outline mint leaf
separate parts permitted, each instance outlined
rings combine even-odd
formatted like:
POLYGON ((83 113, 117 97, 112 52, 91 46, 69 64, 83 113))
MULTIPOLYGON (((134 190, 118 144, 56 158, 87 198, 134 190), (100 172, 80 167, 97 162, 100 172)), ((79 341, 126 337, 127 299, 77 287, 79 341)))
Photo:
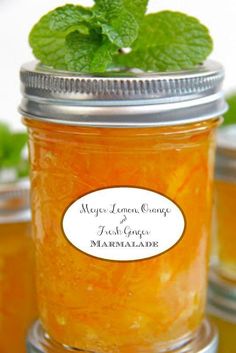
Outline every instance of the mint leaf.
POLYGON ((213 45, 212 40, 206 27, 201 24, 197 19, 178 12, 164 11, 155 14, 151 14, 145 17, 141 26, 139 36, 133 45, 133 49, 130 54, 122 55, 116 57, 116 62, 121 65, 138 68, 145 70, 160 71, 171 71, 191 68, 204 61, 211 52, 213 45))
POLYGON ((60 7, 51 12, 50 16, 49 27, 51 31, 65 31, 69 28, 73 26, 76 26, 80 24, 89 23, 92 17, 92 13, 90 9, 82 7, 83 6, 77 6, 68 4, 62 7, 60 7))
POLYGON ((2 123, 0 123, 0 167, 3 163, 3 162, 5 159, 9 149, 11 148, 11 133, 9 128, 6 124, 2 123))
POLYGON ((137 22, 137 23, 141 23, 147 10, 148 0, 131 0, 133 1, 127 0, 123 0, 124 5, 127 10, 133 15, 137 22))
POLYGON ((85 35, 80 33, 77 31, 68 35, 66 39, 67 51, 66 57, 66 61, 68 69, 72 71, 89 72, 103 72, 112 61, 112 57, 111 53, 116 49, 111 45, 113 44, 103 42, 102 38, 94 33, 89 35, 85 35))
POLYGON ((227 125, 236 124, 236 93, 234 93, 227 98, 227 102, 229 106, 229 110, 224 114, 224 125, 227 125))
POLYGON ((99 48, 100 44, 96 37, 93 38, 92 36, 82 34, 76 31, 69 34, 66 39, 66 45, 67 51, 65 59, 67 64, 68 69, 72 71, 89 72, 90 66, 91 61, 94 54, 99 48))
POLYGON ((113 47, 109 42, 104 42, 102 46, 100 46, 94 54, 94 55, 91 61, 90 68, 90 72, 98 73, 106 71, 106 70, 112 63, 114 51, 115 52, 117 51, 117 49, 114 45, 113 47))
POLYGON ((103 15, 106 19, 110 19, 119 16, 121 11, 125 10, 129 12, 136 21, 138 24, 142 21, 147 9, 148 1, 149 0, 96 0, 95 1, 96 6, 95 7, 96 11, 99 11, 101 15, 103 15))
POLYGON ((26 145, 27 141, 27 134, 22 132, 15 132, 17 133, 12 133, 11 140, 11 150, 8 158, 8 162, 13 166, 21 161, 21 155, 22 151, 26 145))
POLYGON ((35 25, 31 31, 29 38, 29 43, 33 50, 33 53, 37 59, 38 59, 45 65, 51 66, 57 69, 67 69, 65 61, 66 49, 65 44, 65 40, 67 33, 66 31, 51 31, 51 18, 52 12, 41 18, 39 22, 35 25))
POLYGON ((124 9, 123 0, 95 0, 95 2, 94 13, 98 16, 100 15, 103 19, 108 21, 113 18, 119 16, 119 12, 124 9))
POLYGON ((124 9, 120 11, 119 16, 111 19, 108 25, 107 23, 101 25, 103 34, 107 35, 107 36, 111 43, 115 44, 118 48, 128 47, 132 44, 137 37, 139 28, 137 23, 134 17, 126 10, 124 9))
POLYGON ((96 69, 97 72, 105 71, 112 60, 112 53, 114 53, 119 49, 117 47, 129 46, 137 37, 138 31, 138 26, 134 18, 123 7, 123 2, 120 0, 114 1, 98 1, 93 11, 78 6, 68 5, 58 8, 44 16, 40 20, 33 28, 30 34, 29 40, 35 56, 46 65, 51 66, 57 69, 61 69, 85 72, 89 72, 96 69), (106 43, 109 39, 110 45, 106 43), (93 17, 93 22, 90 21, 93 17))
POLYGON ((138 36, 138 31, 139 29, 138 24, 134 16, 126 9, 124 5, 123 0, 96 0, 95 2, 94 13, 95 19, 102 30, 102 33, 107 36, 111 43, 115 45, 120 48, 130 46, 138 36))
POLYGON ((24 133, 10 133, 9 137, 8 135, 8 140, 7 145, 5 145, 3 158, 1 162, 1 165, 5 167, 16 167, 20 162, 22 158, 21 154, 24 147, 25 147, 27 140, 27 135, 24 133))
POLYGON ((10 168, 14 168, 17 175, 23 176, 27 175, 28 168, 28 164, 26 160, 22 156, 22 152, 26 144, 27 140, 27 134, 21 132, 13 133, 6 124, 0 122, 0 169, 10 168))
POLYGON ((90 11, 79 6, 70 5, 66 5, 50 12, 41 18, 31 31, 29 38, 29 42, 33 50, 34 55, 44 64, 55 68, 56 69, 68 69, 65 61, 65 57, 67 53, 66 48, 66 38, 69 33, 81 28, 81 26, 86 26, 92 15, 90 11))
POLYGON ((19 178, 22 178, 28 176, 29 172, 29 164, 27 160, 22 159, 19 163, 17 167, 17 173, 19 178))

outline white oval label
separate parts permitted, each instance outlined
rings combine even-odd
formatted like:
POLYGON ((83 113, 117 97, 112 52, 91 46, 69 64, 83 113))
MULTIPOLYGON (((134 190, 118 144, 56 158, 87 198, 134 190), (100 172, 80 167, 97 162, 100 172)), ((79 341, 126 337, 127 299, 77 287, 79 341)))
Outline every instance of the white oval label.
POLYGON ((92 192, 76 200, 73 204, 69 206, 64 215, 62 224, 64 232, 68 240, 77 248, 83 252, 96 257, 107 260, 126 261, 145 259, 158 255, 170 249, 179 241, 183 234, 185 227, 185 218, 180 208, 171 200, 156 192, 145 189, 130 187, 113 187, 92 192))

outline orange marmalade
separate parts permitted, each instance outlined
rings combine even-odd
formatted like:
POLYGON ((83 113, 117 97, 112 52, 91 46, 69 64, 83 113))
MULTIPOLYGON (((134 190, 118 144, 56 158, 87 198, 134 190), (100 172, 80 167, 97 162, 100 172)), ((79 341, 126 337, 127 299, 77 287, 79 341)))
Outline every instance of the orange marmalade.
POLYGON ((230 322, 222 318, 219 318, 212 316, 213 321, 216 325, 218 329, 219 335, 219 348, 218 353, 235 353, 236 340, 235 336, 236 330, 236 323, 230 322))
POLYGON ((194 333, 202 321, 205 307, 211 207, 211 188, 213 176, 213 165, 214 129, 216 122, 201 123, 172 128, 146 129, 109 129, 72 127, 33 122, 26 119, 29 128, 32 171, 32 200, 34 216, 34 233, 37 255, 37 274, 40 317, 47 332, 57 341, 67 345, 93 351, 110 352, 119 348, 121 352, 131 351, 131 347, 151 347, 158 343, 163 344, 194 333), (175 201, 182 209, 186 218, 186 229, 182 240, 168 252, 150 259, 134 262, 111 262, 91 257, 79 251, 68 242, 62 231, 61 224, 64 211, 73 201, 89 191, 118 185, 127 185, 153 189, 175 201))
POLYGON ((217 250, 219 265, 219 270, 223 275, 232 279, 236 280, 236 248, 235 244, 236 236, 235 231, 236 227, 236 223, 235 214, 233 210, 236 209, 236 182, 219 181, 219 180, 215 182, 216 203, 217 229, 217 250))
POLYGON ((216 63, 207 63, 193 70, 173 73, 151 73, 115 72, 100 76, 82 76, 77 73, 55 71, 33 64, 23 66, 21 72, 23 98, 20 109, 29 133, 32 191, 33 230, 36 249, 37 283, 40 322, 47 334, 53 341, 71 348, 101 353, 167 352, 184 345, 195 337, 203 321, 206 298, 212 199, 215 141, 216 129, 220 121, 219 117, 225 110, 225 103, 220 92, 223 76, 222 67, 216 63), (98 230, 93 251, 86 246, 96 223, 98 230), (119 219, 110 215, 109 206, 121 215, 119 219), (136 248, 134 238, 139 241, 140 250, 136 248), (130 226, 122 234, 122 227, 126 224, 130 226), (141 202, 144 214, 139 213, 141 202), (121 234, 126 240, 120 241, 121 234), (122 247, 124 243, 131 248, 122 247))
POLYGON ((236 335, 235 337, 236 329, 236 284, 220 276, 218 270, 213 269, 210 274, 210 279, 208 295, 208 310, 212 320, 216 325, 218 329, 219 333, 219 353, 235 353, 236 341, 236 335))
POLYGON ((216 266, 221 275, 231 280, 236 281, 236 249, 235 242, 236 236, 235 232, 236 224, 235 214, 236 208, 236 125, 232 125, 232 126, 221 128, 218 137, 217 161, 216 170, 215 193, 215 215, 214 220, 215 224, 214 226, 215 230, 214 235, 216 243, 215 249, 217 260, 216 266))
POLYGON ((29 326, 36 317, 36 310, 34 284, 34 276, 33 272, 34 266, 33 246, 31 236, 31 226, 28 215, 24 216, 25 211, 20 212, 20 210, 16 211, 21 204, 17 201, 19 189, 10 190, 5 187, 3 192, 1 185, 0 200, 5 202, 7 197, 10 201, 10 193, 14 199, 3 209, 2 205, 0 201, 0 239, 1 237, 0 249, 0 349, 1 353, 10 353, 15 352, 24 353, 26 336, 29 326))

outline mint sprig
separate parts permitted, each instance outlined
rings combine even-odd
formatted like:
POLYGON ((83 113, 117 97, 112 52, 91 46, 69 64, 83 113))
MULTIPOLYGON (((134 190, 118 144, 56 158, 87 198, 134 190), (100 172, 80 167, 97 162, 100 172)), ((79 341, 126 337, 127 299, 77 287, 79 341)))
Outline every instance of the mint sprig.
POLYGON ((207 28, 196 19, 179 12, 165 11, 145 16, 148 0, 95 0, 94 7, 88 8, 69 4, 58 8, 43 16, 33 28, 30 34, 29 41, 35 56, 44 64, 57 69, 90 73, 103 72, 112 67, 116 66, 128 68, 138 68, 147 71, 163 71, 188 69, 203 62, 212 51, 213 43, 207 28), (123 49, 129 47, 131 50, 129 54, 125 54, 123 49))
POLYGON ((236 92, 233 92, 227 97, 226 98, 229 108, 227 112, 224 115, 224 124, 222 125, 227 125, 236 124, 236 92))
POLYGON ((15 170, 18 177, 26 176, 28 173, 28 165, 27 161, 23 158, 22 153, 26 145, 27 139, 27 134, 23 132, 12 132, 8 126, 8 125, 4 123, 0 123, 0 171, 2 170, 11 168, 15 170))

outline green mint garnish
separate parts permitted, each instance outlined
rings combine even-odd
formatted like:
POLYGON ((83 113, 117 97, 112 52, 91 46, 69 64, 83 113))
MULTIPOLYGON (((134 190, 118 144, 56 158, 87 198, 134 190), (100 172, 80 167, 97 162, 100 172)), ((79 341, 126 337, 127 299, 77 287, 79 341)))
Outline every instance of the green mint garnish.
POLYGON ((6 124, 0 122, 0 170, 11 168, 15 169, 16 173, 19 177, 26 176, 28 173, 28 165, 27 161, 23 158, 22 153, 27 141, 27 134, 23 132, 12 132, 6 124))
POLYGON ((137 67, 144 70, 161 71, 168 71, 192 68, 203 61, 211 53, 213 46, 211 38, 206 27, 200 24, 198 20, 181 13, 168 11, 164 11, 146 16, 142 24, 139 37, 133 46, 132 52, 126 55, 117 56, 117 62, 122 65, 130 67, 137 67))
POLYGON ((54 32, 57 31, 65 31, 71 28, 72 26, 79 27, 85 23, 89 22, 92 18, 92 12, 88 9, 78 5, 78 6, 68 4, 62 7, 56 9, 50 13, 50 23, 49 21, 50 30, 54 32))
POLYGON ((222 125, 227 125, 236 124, 236 94, 235 92, 233 93, 227 97, 227 102, 229 106, 229 107, 228 111, 224 114, 224 124, 222 125))
POLYGON ((126 10, 122 10, 119 16, 112 18, 107 24, 104 20, 104 23, 100 22, 101 27, 103 36, 107 36, 110 42, 117 46, 117 48, 127 47, 131 45, 138 35, 138 25, 134 17, 126 10))
POLYGON ((112 61, 112 57, 114 46, 110 42, 103 40, 95 33, 88 35, 81 34, 79 31, 76 31, 71 33, 67 36, 66 41, 67 52, 65 58, 67 65, 68 70, 72 71, 89 72, 101 72, 105 71, 107 67, 112 61))
MULTIPOLYGON (((44 64, 53 67, 57 69, 67 69, 67 65, 65 61, 65 57, 67 53, 66 42, 66 38, 70 32, 75 31, 74 26, 80 26, 84 23, 78 22, 77 18, 78 14, 76 6, 71 5, 67 5, 63 7, 55 9, 44 16, 41 19, 33 28, 30 34, 29 38, 29 42, 33 50, 34 55, 44 64), (75 14, 72 17, 72 11, 75 14), (70 25, 68 24, 70 21, 70 25)), ((83 18, 80 15, 79 18, 83 18)))
POLYGON ((95 6, 93 9, 94 12, 100 14, 100 16, 104 18, 105 21, 105 19, 109 20, 115 17, 118 17, 121 10, 122 11, 124 7, 124 5, 123 0, 95 0, 95 6))
POLYGON ((95 0, 94 6, 90 8, 85 8, 81 6, 67 5, 57 8, 41 18, 31 31, 29 40, 35 56, 44 64, 57 69, 90 73, 103 72, 112 67, 116 66, 128 68, 138 68, 147 71, 166 71, 192 68, 205 60, 212 51, 213 44, 207 28, 194 18, 178 12, 165 11, 145 16, 148 0, 95 0), (124 48, 131 48, 129 54, 125 54, 124 48))
POLYGON ((123 0, 124 5, 127 10, 133 15, 138 23, 139 25, 143 21, 144 15, 146 12, 148 4, 148 0, 123 0))

